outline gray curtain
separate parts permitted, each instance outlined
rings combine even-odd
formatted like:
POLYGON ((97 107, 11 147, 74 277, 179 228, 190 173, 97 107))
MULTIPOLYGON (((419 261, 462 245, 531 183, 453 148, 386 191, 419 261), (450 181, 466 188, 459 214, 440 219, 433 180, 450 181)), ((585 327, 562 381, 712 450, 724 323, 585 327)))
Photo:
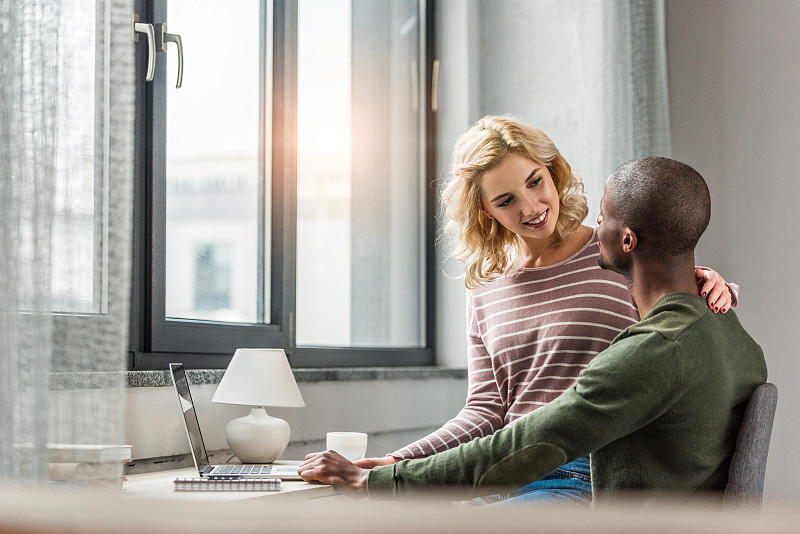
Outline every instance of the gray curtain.
POLYGON ((115 444, 124 443, 122 372, 125 368, 128 343, 133 158, 134 70, 131 0, 0 0, 0 275, 0 481, 34 483, 49 480, 46 443, 115 444), (100 371, 106 380, 98 387, 100 371))
POLYGON ((585 183, 591 211, 586 223, 593 226, 606 177, 622 162, 646 155, 670 155, 664 12, 663 2, 659 0, 511 0, 502 2, 482 1, 476 9, 480 25, 477 40, 478 52, 470 65, 476 73, 479 109, 474 110, 475 120, 484 114, 512 114, 546 131, 585 183))

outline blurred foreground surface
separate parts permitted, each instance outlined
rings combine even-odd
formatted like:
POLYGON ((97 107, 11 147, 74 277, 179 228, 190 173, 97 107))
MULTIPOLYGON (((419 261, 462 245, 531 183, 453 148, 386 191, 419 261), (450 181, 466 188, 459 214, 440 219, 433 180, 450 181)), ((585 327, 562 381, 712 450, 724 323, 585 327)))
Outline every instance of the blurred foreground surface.
POLYGON ((800 532, 800 503, 765 504, 761 510, 735 510, 716 505, 699 503, 679 504, 666 501, 643 508, 640 504, 626 503, 595 510, 552 507, 533 509, 460 508, 450 500, 396 501, 355 500, 342 496, 308 500, 296 503, 271 503, 269 497, 248 498, 244 493, 241 500, 224 502, 132 498, 121 492, 0 488, 0 533, 23 532, 52 533, 147 533, 289 532, 321 534, 338 532, 403 533, 454 532, 462 533, 513 532, 671 533, 676 532, 691 533, 800 532))

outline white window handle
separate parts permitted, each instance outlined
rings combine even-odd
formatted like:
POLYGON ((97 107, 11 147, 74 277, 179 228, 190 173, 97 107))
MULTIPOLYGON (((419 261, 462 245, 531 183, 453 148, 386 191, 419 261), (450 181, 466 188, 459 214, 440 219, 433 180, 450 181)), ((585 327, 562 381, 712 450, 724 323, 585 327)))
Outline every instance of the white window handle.
POLYGON ((138 43, 138 33, 144 33, 147 35, 148 47, 148 60, 146 78, 145 78, 148 82, 153 80, 155 72, 155 32, 152 24, 138 22, 138 14, 134 14, 133 32, 133 40, 138 43))

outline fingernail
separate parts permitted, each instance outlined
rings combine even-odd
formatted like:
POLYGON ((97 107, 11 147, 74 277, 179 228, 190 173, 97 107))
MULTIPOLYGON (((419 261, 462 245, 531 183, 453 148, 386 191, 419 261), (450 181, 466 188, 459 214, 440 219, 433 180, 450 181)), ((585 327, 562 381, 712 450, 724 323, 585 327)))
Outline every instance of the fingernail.
POLYGON ((705 292, 704 293, 703 291, 702 296, 704 299, 707 295, 707 293, 705 292))

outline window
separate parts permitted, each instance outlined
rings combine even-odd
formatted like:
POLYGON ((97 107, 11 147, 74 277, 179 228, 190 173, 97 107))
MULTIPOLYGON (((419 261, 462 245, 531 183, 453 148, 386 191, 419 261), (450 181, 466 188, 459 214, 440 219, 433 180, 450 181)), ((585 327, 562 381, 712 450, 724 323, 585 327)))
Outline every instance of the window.
POLYGON ((314 345, 363 346, 424 346, 424 279, 420 253, 424 239, 424 181, 419 179, 421 160, 419 90, 416 83, 419 57, 419 3, 412 1, 377 2, 369 0, 308 0, 299 3, 298 20, 297 277, 297 344, 314 345))
MULTIPOLYGON (((361 0, 237 1, 225 5, 224 38, 209 33, 209 21, 220 20, 219 4, 211 0, 142 0, 136 5, 141 18, 153 22, 159 45, 161 32, 180 36, 187 62, 181 88, 177 88, 179 54, 169 38, 157 49, 154 81, 140 80, 137 99, 139 142, 136 225, 132 319, 133 368, 163 368, 178 357, 191 367, 223 367, 238 347, 282 347, 294 366, 416 365, 433 363, 433 193, 430 166, 433 116, 429 108, 430 82, 432 7, 418 0, 388 1, 361 0)), ((141 72, 146 59, 145 45, 136 47, 141 72)))

